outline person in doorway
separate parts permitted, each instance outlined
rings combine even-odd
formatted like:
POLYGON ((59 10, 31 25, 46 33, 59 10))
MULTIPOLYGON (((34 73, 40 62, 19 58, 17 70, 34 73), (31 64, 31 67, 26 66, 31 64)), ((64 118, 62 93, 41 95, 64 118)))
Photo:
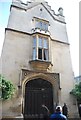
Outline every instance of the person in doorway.
POLYGON ((43 108, 42 111, 44 115, 44 120, 49 120, 49 116, 50 112, 47 106, 43 104, 42 107, 43 108))
POLYGON ((62 112, 64 116, 65 115, 67 118, 68 114, 68 108, 66 104, 65 102, 62 108, 62 112))
POLYGON ((79 116, 81 119, 81 104, 79 104, 79 116))
POLYGON ((56 109, 55 113, 50 116, 50 120, 67 120, 66 116, 62 114, 62 107, 61 106, 57 106, 56 109))

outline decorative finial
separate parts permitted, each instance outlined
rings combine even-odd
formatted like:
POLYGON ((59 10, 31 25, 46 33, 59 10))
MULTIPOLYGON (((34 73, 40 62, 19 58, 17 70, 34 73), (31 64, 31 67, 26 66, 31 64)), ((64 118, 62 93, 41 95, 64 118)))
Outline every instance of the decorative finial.
POLYGON ((58 9, 59 15, 63 16, 63 8, 61 7, 58 9))

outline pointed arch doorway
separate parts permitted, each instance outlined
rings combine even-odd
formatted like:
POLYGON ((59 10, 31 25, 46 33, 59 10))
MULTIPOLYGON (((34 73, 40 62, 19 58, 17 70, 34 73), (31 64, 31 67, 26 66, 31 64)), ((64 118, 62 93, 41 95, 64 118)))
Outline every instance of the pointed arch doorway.
POLYGON ((48 115, 49 110, 51 114, 53 111, 53 88, 51 83, 46 80, 39 78, 38 79, 34 79, 27 82, 25 86, 25 100, 24 104, 25 102, 24 107, 24 117, 27 118, 39 118, 43 117, 42 118, 47 115, 48 115))

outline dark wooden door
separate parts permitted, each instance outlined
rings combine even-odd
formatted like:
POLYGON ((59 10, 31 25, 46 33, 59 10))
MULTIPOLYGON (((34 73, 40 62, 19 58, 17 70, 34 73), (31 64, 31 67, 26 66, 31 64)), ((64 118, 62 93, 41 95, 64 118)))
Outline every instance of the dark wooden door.
POLYGON ((27 83, 25 89, 25 100, 24 113, 25 117, 30 118, 41 118, 45 116, 46 115, 48 115, 48 109, 52 114, 53 110, 53 96, 52 87, 51 83, 45 80, 41 79, 34 79, 36 80, 32 80, 27 83))

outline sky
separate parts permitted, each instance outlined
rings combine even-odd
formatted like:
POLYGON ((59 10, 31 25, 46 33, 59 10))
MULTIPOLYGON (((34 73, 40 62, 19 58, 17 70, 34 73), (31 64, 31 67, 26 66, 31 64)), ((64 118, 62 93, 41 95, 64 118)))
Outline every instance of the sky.
MULTIPOLYGON (((70 45, 70 52, 71 56, 72 64, 74 75, 74 76, 78 76, 79 74, 79 1, 81 0, 46 0, 51 7, 55 12, 57 15, 59 7, 62 7, 63 9, 63 13, 65 17, 65 20, 67 24, 66 25, 67 30, 68 38, 70 45)), ((5 32, 5 28, 7 27, 8 20, 10 12, 10 7, 12 0, 0 0, 0 55, 1 57, 1 53, 4 39, 5 32)), ((28 1, 26 0, 21 0, 26 3, 28 1)), ((29 1, 31 0, 27 0, 29 1)))

